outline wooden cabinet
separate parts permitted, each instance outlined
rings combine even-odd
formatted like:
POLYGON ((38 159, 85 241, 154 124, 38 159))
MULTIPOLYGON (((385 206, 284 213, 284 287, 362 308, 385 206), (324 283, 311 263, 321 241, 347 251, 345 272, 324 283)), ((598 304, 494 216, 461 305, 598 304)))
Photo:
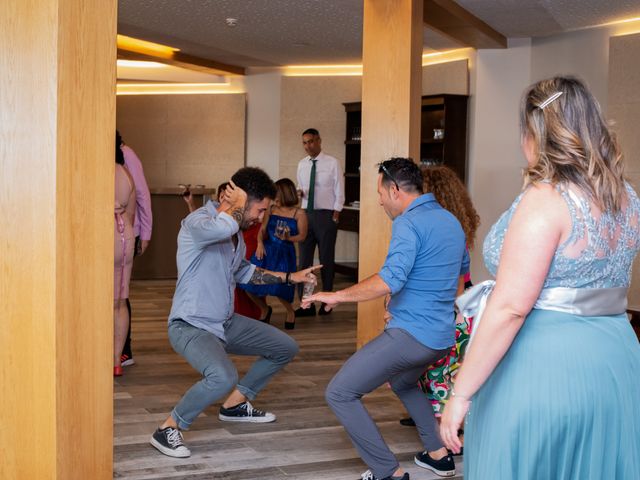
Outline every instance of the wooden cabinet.
MULTIPOLYGON (((467 175, 467 104, 469 99, 468 95, 459 95, 446 94, 442 95, 426 95, 422 97, 420 144, 420 163, 434 165, 444 164, 457 173, 461 180, 465 183, 467 175)), ((343 103, 347 118, 347 130, 345 140, 345 166, 344 171, 345 205, 350 205, 355 201, 360 201, 360 146, 362 118, 362 102, 357 102, 343 103)))
MULTIPOLYGON (((443 94, 422 96, 421 117, 421 137, 420 164, 444 164, 456 172, 462 181, 466 183, 467 127, 467 117, 468 95, 443 94)), ((361 123, 362 125, 361 102, 343 103, 346 114, 345 159, 345 205, 338 228, 349 231, 358 231, 359 221, 359 210, 352 207, 354 202, 360 202, 361 123)), ((336 271, 357 275, 357 264, 336 265, 336 271)))
MULTIPOLYGON (((453 169, 464 183, 466 179, 467 123, 467 112, 468 96, 464 95, 443 94, 423 96, 421 110, 421 135, 420 164, 443 164, 453 169)), ((345 165, 345 205, 349 206, 360 198, 361 115, 361 102, 343 103, 346 114, 345 165)))

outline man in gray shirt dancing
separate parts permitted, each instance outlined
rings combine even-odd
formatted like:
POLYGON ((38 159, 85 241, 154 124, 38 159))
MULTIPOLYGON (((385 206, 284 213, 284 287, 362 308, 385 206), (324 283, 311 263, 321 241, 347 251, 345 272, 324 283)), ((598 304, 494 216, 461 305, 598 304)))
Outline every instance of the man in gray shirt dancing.
POLYGON ((292 360, 298 351, 298 346, 292 338, 270 325, 233 313, 234 288, 236 283, 300 283, 309 280, 308 274, 321 267, 315 266, 295 273, 273 272, 258 268, 245 260, 246 247, 239 230, 249 228, 262 219, 276 192, 273 182, 265 172, 257 168, 244 167, 234 174, 230 185, 221 198, 221 203, 210 202, 188 215, 183 221, 179 235, 177 256, 178 278, 169 320, 169 339, 174 350, 185 358, 204 377, 187 391, 164 422, 153 434, 150 443, 162 453, 174 457, 188 457, 191 453, 183 442, 181 430, 187 430, 198 415, 209 406, 233 389, 220 408, 219 419, 223 421, 263 423, 275 421, 275 415, 254 408, 250 403, 266 385, 272 376, 292 360), (236 368, 228 357, 228 353, 260 356, 239 382, 236 368))

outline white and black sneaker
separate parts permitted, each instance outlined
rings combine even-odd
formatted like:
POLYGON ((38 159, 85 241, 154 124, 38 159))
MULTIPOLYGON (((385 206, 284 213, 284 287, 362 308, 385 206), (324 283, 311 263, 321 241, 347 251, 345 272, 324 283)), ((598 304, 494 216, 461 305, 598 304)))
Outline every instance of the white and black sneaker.
POLYGON ((269 412, 262 411, 253 407, 249 401, 246 401, 231 408, 220 407, 219 418, 221 421, 236 422, 263 423, 268 423, 276 421, 276 416, 269 412))
POLYGON ((449 454, 439 460, 435 460, 429 455, 427 451, 419 453, 413 458, 416 464, 421 467, 432 471, 438 475, 444 477, 454 476, 456 472, 455 469, 455 464, 452 455, 449 454))
POLYGON ((362 474, 360 480, 410 480, 409 472, 405 472, 403 476, 390 476, 383 478, 376 477, 371 471, 372 470, 368 470, 362 474))
POLYGON ((184 445, 182 434, 178 429, 172 427, 168 427, 164 429, 158 428, 151 437, 150 441, 151 445, 167 456, 182 458, 189 457, 191 454, 190 450, 184 445))

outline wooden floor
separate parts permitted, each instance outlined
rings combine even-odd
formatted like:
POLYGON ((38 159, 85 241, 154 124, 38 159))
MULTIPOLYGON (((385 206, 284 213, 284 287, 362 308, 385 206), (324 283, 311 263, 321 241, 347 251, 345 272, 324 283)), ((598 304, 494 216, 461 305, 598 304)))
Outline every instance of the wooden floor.
MULTIPOLYGON (((130 293, 133 311, 134 366, 125 367, 125 376, 115 379, 114 408, 114 479, 187 479, 191 480, 222 479, 233 480, 248 479, 281 480, 340 479, 357 480, 366 468, 324 400, 324 391, 328 382, 343 363, 355 350, 355 306, 343 306, 329 316, 299 319, 296 328, 291 334, 301 347, 297 358, 275 377, 254 403, 256 407, 276 413, 277 421, 271 424, 233 424, 220 422, 217 418, 219 403, 204 411, 185 435, 185 440, 193 455, 187 459, 174 459, 161 454, 148 444, 149 436, 166 417, 185 391, 199 379, 198 374, 169 346, 166 325, 175 281, 134 281, 130 293)), ((398 419, 406 415, 400 403, 386 385, 368 396, 365 403, 389 445, 413 480, 440 478, 414 465, 411 458, 421 447, 415 428, 399 426, 398 419)), ((278 301, 272 303, 274 310, 272 325, 283 328, 284 312, 278 301)), ((233 356, 240 374, 247 370, 253 358, 233 356)), ((458 475, 462 474, 462 457, 456 457, 458 475)))

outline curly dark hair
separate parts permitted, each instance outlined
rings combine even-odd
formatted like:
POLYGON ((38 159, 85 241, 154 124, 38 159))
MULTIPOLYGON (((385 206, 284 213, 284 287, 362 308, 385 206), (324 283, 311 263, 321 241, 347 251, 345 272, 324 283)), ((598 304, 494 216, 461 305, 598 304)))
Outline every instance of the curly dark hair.
POLYGON ((455 172, 446 166, 440 165, 421 166, 424 183, 424 191, 428 193, 433 193, 436 199, 441 206, 453 214, 459 221, 464 231, 468 248, 472 249, 474 245, 476 232, 480 223, 480 219, 472 203, 468 193, 464 185, 455 172))
POLYGON ((237 171, 230 179, 247 193, 248 200, 253 200, 262 201, 264 198, 275 199, 276 193, 276 188, 274 183, 265 171, 256 167, 244 167, 237 171))

